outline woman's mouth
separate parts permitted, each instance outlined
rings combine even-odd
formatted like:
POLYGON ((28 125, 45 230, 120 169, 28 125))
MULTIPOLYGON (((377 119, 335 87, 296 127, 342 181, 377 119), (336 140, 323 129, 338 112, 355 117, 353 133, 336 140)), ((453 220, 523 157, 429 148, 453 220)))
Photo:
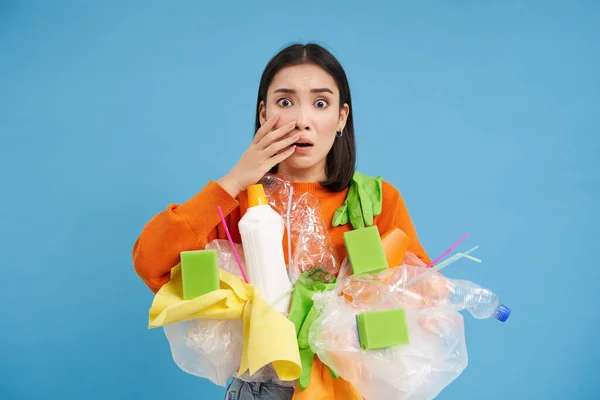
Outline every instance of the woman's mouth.
POLYGON ((299 141, 295 143, 296 147, 296 148, 295 152, 303 154, 308 152, 312 149, 313 145, 312 143, 305 141, 299 141))

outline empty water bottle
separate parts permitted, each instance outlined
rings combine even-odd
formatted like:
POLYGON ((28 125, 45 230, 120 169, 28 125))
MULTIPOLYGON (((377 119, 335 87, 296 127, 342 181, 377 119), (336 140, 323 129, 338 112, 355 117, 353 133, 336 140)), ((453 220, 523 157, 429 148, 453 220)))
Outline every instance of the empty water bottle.
POLYGON ((486 319, 492 317, 502 322, 506 321, 510 314, 510 309, 499 302, 499 297, 487 288, 484 288, 470 281, 447 279, 446 289, 450 292, 447 300, 448 304, 455 306, 459 310, 467 309, 475 319, 486 319))

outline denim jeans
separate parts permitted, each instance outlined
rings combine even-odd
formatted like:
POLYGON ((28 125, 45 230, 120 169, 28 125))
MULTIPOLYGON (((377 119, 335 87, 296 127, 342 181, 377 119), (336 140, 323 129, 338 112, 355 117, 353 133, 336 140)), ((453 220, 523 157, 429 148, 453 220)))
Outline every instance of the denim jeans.
POLYGON ((236 378, 233 378, 232 382, 226 391, 225 400, 291 400, 294 393, 294 387, 289 387, 281 386, 275 383, 269 382, 258 383, 254 382, 249 383, 236 378))

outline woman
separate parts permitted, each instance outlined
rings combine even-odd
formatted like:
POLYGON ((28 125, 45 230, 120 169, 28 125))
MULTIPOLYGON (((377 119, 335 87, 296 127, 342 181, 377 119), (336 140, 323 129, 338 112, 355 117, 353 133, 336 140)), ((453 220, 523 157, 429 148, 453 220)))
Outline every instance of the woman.
MULTIPOLYGON (((350 91, 346 75, 341 65, 331 53, 316 44, 295 44, 279 52, 267 65, 260 81, 256 109, 256 127, 253 141, 230 172, 216 181, 211 181, 193 197, 181 205, 172 205, 155 216, 144 228, 133 248, 134 269, 154 294, 168 281, 171 268, 178 263, 180 251, 204 248, 207 243, 217 238, 226 239, 226 234, 221 226, 217 206, 223 208, 233 240, 240 243, 238 223, 247 208, 246 187, 256 183, 267 173, 282 173, 292 180, 295 193, 310 192, 318 197, 322 215, 330 227, 330 235, 339 260, 345 257, 343 234, 354 227, 374 224, 383 233, 395 227, 401 229, 410 239, 409 249, 427 264, 430 260, 420 243, 401 195, 391 184, 383 181, 379 205, 374 217, 367 215, 356 215, 356 198, 349 195, 349 187, 360 184, 354 177, 356 153, 350 91)), ((328 398, 335 392, 335 398, 361 398, 351 386, 341 378, 333 379, 321 362, 317 358, 313 364, 309 386, 304 390, 282 387, 272 383, 262 384, 248 383, 235 379, 228 389, 227 397, 233 399, 277 399, 306 398, 312 400, 328 398)))

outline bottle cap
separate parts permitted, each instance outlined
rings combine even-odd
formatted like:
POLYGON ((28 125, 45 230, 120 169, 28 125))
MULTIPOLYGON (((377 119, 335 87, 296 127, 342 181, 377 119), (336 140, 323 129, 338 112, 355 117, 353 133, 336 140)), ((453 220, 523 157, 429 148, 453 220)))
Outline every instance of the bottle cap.
POLYGON ((511 310, 507 307, 502 304, 497 307, 494 316, 498 321, 505 322, 508 318, 511 312, 511 310))
POLYGON ((268 204, 264 190, 263 184, 250 185, 247 189, 248 197, 248 207, 253 207, 261 205, 265 205, 268 204))

